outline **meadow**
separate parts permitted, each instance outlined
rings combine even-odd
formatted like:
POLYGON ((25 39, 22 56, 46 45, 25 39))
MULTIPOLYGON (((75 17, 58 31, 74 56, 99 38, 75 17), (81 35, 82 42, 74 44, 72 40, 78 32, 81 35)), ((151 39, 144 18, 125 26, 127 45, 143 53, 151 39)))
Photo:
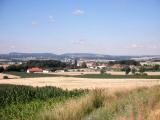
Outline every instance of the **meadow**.
POLYGON ((113 93, 109 93, 109 92, 103 89, 95 90, 91 91, 90 93, 85 96, 80 97, 82 98, 69 100, 56 106, 56 107, 50 110, 45 110, 39 114, 38 120, 43 120, 159 120, 160 118, 160 86, 153 86, 155 87, 147 88, 138 88, 133 90, 127 91, 118 91, 113 93))

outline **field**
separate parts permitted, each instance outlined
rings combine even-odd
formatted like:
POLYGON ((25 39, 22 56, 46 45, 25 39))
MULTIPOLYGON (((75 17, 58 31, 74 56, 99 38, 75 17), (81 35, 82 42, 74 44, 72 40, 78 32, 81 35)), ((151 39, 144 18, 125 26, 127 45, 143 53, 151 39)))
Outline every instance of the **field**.
POLYGON ((70 91, 59 89, 61 88, 49 87, 45 87, 37 88, 39 87, 34 88, 30 86, 22 86, 10 85, 2 84, 4 85, 0 85, 0 120, 28 120, 30 119, 35 120, 35 118, 36 114, 40 111, 44 109, 46 109, 52 106, 52 107, 56 104, 60 102, 62 102, 70 98, 72 98, 80 96, 86 93, 88 91, 84 90, 74 90, 70 91))
POLYGON ((160 79, 160 75, 117 75, 103 74, 86 74, 84 75, 78 75, 75 77, 86 78, 96 78, 111 79, 129 79, 127 78, 132 79, 160 79))
POLYGON ((35 88, 28 86, 4 85, 0 85, 0 118, 3 120, 159 120, 160 116, 160 86, 149 87, 145 87, 127 90, 118 90, 110 92, 105 89, 98 89, 87 91, 89 90, 73 90, 71 91, 59 89, 61 88, 49 87, 35 88))
POLYGON ((40 114, 39 117, 40 120, 159 120, 160 116, 160 111, 159 113, 160 105, 160 86, 155 86, 157 87, 147 88, 141 88, 129 91, 120 91, 113 93, 109 94, 107 91, 103 90, 95 90, 91 92, 87 95, 83 97, 79 98, 81 99, 70 100, 57 106, 51 111, 52 110, 47 110, 43 111, 43 114, 40 114))
POLYGON ((98 74, 85 74, 75 75, 53 74, 44 74, 40 73, 36 74, 32 74, 12 72, 11 75, 7 75, 11 79, 0 79, 0 120, 160 120, 160 76, 155 75, 149 76, 116 75, 98 74))
POLYGON ((150 86, 160 84, 160 80, 158 79, 111 79, 91 78, 85 78, 67 77, 43 77, 39 78, 27 78, 13 79, 5 80, 7 79, 1 80, 0 79, 0 84, 9 84, 24 85, 28 85, 36 87, 37 86, 41 87, 44 86, 54 86, 59 87, 65 89, 73 89, 77 88, 78 89, 82 88, 85 89, 102 88, 114 89, 125 88, 133 88, 141 86, 150 86))

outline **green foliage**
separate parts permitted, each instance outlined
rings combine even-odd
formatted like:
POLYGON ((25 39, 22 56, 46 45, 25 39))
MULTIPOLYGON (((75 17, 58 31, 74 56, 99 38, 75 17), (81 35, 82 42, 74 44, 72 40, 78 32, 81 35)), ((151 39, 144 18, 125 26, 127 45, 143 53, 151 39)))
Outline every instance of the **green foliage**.
POLYGON ((134 60, 122 60, 120 61, 111 61, 110 60, 109 65, 119 64, 124 65, 132 65, 139 66, 140 64, 140 63, 134 60))
POLYGON ((83 68, 87 68, 87 66, 85 62, 83 62, 81 66, 83 68))
POLYGON ((106 72, 106 70, 104 68, 100 70, 100 74, 105 74, 106 72))
POLYGON ((156 64, 157 65, 153 66, 153 70, 158 71, 160 69, 160 65, 156 64))
POLYGON ((129 74, 131 70, 130 67, 127 66, 125 69, 126 76, 127 75, 129 74))
POLYGON ((70 91, 59 89, 61 88, 52 87, 46 86, 48 87, 36 87, 36 88, 29 86, 24 86, 18 85, 20 86, 14 85, 0 85, 0 108, 11 104, 15 104, 26 103, 30 102, 34 100, 46 100, 50 98, 59 97, 70 97, 79 96, 85 93, 85 90, 76 90, 70 91))
POLYGON ((145 69, 142 65, 139 69, 139 71, 142 75, 145 71, 145 69))
POLYGON ((0 73, 4 72, 4 68, 2 67, 0 67, 0 73))
POLYGON ((92 91, 86 96, 85 96, 81 99, 73 99, 69 101, 65 104, 61 104, 55 107, 55 109, 51 110, 46 110, 46 111, 41 113, 39 117, 38 116, 39 120, 159 120, 159 111, 160 91, 160 86, 154 86, 156 87, 146 88, 140 88, 129 91, 128 90, 124 91, 119 91, 115 93, 112 92, 108 94, 105 90, 97 90, 97 89, 92 91), (157 119, 151 118, 156 116, 156 114, 157 118, 157 119), (150 117, 150 115, 154 115, 155 116, 150 117), (154 112, 155 114, 152 113, 154 112))
POLYGON ((9 79, 8 76, 3 76, 3 79, 9 79))
POLYGON ((20 77, 23 78, 30 78, 43 77, 51 77, 64 76, 62 75, 48 74, 42 73, 33 73, 19 72, 4 72, 7 74, 15 75, 20 77))
POLYGON ((25 72, 28 68, 35 67, 45 68, 49 68, 53 71, 56 71, 58 69, 62 69, 66 67, 67 65, 64 63, 60 61, 54 60, 32 60, 30 61, 26 62, 28 63, 24 63, 20 65, 11 65, 7 67, 5 71, 9 72, 10 71, 25 72))
POLYGON ((0 120, 35 120, 37 114, 45 109, 49 109, 52 107, 53 107, 60 102, 63 102, 68 99, 71 98, 80 96, 86 93, 88 91, 86 90, 74 90, 70 91, 66 90, 63 90, 59 88, 53 87, 41 87, 43 88, 37 87, 35 88, 30 86, 12 85, 7 85, 3 84, 5 85, 0 85, 0 120))
POLYGON ((68 72, 68 69, 64 69, 64 72, 68 72))
POLYGON ((60 61, 54 60, 33 60, 29 61, 25 64, 29 67, 35 67, 48 68, 53 68, 51 67, 58 68, 62 68, 66 67, 66 64, 60 61))
POLYGON ((136 69, 134 68, 132 68, 131 71, 134 76, 136 72, 136 69))
POLYGON ((86 78, 93 78, 98 79, 96 78, 107 79, 123 79, 121 78, 126 79, 128 78, 133 79, 137 78, 140 79, 160 79, 160 75, 155 75, 151 76, 153 75, 147 75, 149 76, 137 73, 134 75, 126 75, 128 76, 122 75, 117 75, 103 74, 90 74, 78 75, 75 77, 86 78))

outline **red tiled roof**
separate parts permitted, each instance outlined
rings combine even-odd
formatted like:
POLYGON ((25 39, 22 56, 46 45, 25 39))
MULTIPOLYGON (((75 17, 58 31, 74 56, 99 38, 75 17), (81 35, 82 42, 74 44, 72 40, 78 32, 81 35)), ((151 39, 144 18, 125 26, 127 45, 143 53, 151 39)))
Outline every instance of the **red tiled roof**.
POLYGON ((36 67, 32 68, 27 69, 30 71, 28 72, 43 72, 43 69, 36 67))

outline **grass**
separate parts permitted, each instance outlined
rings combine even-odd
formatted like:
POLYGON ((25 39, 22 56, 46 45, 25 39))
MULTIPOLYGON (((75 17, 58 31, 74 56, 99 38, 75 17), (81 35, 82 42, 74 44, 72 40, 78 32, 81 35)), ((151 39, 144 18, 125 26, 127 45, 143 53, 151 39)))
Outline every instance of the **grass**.
POLYGON ((155 76, 151 75, 153 76, 149 75, 117 75, 103 74, 87 74, 83 75, 79 75, 74 77, 85 78, 94 78, 109 79, 129 79, 127 78, 136 79, 134 78, 143 79, 160 79, 160 75, 153 75, 155 76))
POLYGON ((57 104, 57 103, 62 102, 70 98, 73 98, 78 97, 85 94, 88 91, 86 90, 74 90, 70 91, 66 90, 63 90, 59 88, 53 87, 40 87, 42 88, 37 87, 35 88, 30 86, 12 85, 7 85, 3 84, 5 85, 0 85, 0 120, 28 120, 30 119, 34 120, 39 111, 43 110, 44 109, 49 109, 52 105, 52 107, 57 104))
POLYGON ((43 77, 58 77, 63 75, 61 75, 47 74, 43 73, 33 73, 19 72, 4 72, 7 74, 18 76, 22 78, 30 78, 43 77))
POLYGON ((44 77, 62 77, 60 76, 67 77, 71 77, 86 78, 94 78, 109 79, 125 79, 129 78, 134 79, 136 78, 141 79, 160 79, 160 75, 118 75, 102 74, 91 74, 75 75, 60 75, 50 74, 38 73, 34 73, 18 72, 6 72, 4 73, 9 74, 21 77, 22 78, 29 78, 44 77))
POLYGON ((159 120, 160 118, 160 86, 154 86, 156 87, 146 88, 139 88, 134 90, 128 91, 122 91, 113 93, 109 93, 105 90, 94 90, 92 91, 88 94, 78 99, 67 100, 67 101, 58 105, 51 110, 46 110, 42 111, 38 118, 40 120, 159 120))
POLYGON ((52 87, 48 87, 36 88, 28 86, 6 85, 0 85, 0 120, 160 120, 160 86, 156 86, 148 88, 142 87, 144 88, 138 88, 133 90, 129 90, 113 92, 109 92, 105 89, 98 89, 87 91, 89 90, 74 90, 70 91, 66 90, 63 90, 59 88, 52 87))

